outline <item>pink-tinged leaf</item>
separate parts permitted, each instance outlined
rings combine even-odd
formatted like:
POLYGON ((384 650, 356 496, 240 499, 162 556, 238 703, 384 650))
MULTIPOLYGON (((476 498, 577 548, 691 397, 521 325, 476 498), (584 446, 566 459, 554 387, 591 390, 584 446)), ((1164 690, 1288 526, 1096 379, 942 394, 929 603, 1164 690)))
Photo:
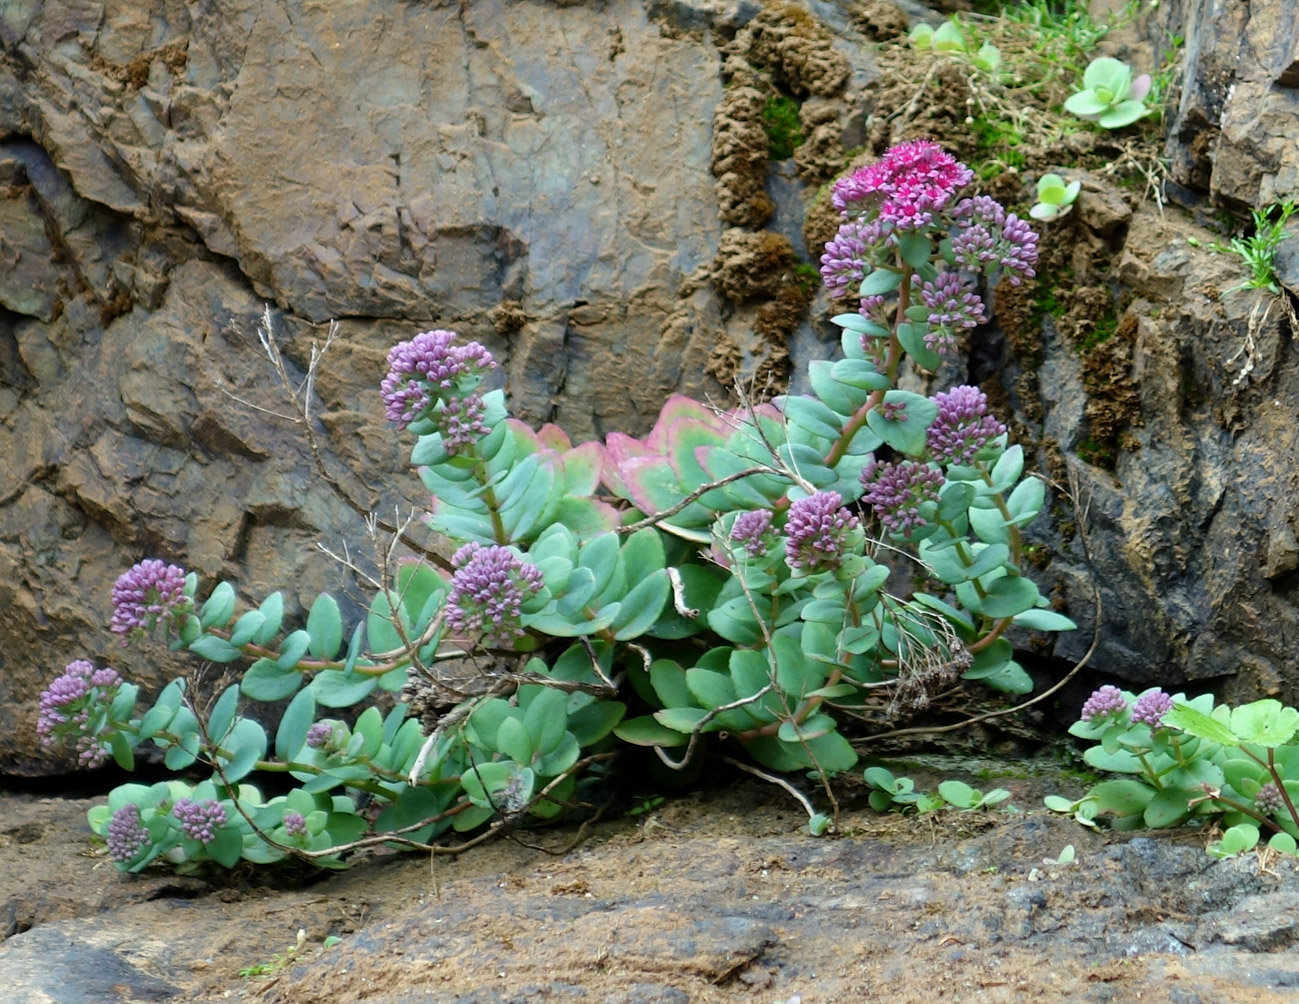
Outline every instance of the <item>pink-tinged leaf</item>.
POLYGON ((584 497, 593 494, 599 482, 605 453, 598 442, 591 441, 567 450, 561 457, 563 490, 566 495, 584 497))
POLYGON ((652 456, 652 452, 643 441, 617 432, 608 434, 603 450, 604 455, 601 467, 601 477, 605 484, 619 497, 630 499, 631 495, 625 481, 625 469, 632 460, 652 456))
POLYGON ((645 456, 628 460, 620 470, 629 493, 630 500, 644 513, 648 515, 670 508, 684 497, 677 474, 664 457, 645 456))
MULTIPOLYGON (((699 485, 713 480, 696 459, 699 448, 724 445, 727 437, 721 432, 692 418, 683 418, 675 421, 669 431, 670 459, 681 483, 689 485, 699 485)), ((700 502, 710 508, 729 508, 724 497, 717 492, 711 492, 701 497, 700 502)))
POLYGON ((533 431, 526 423, 514 418, 507 418, 506 422, 514 436, 517 447, 515 456, 516 460, 533 453, 541 451, 547 445, 537 432, 533 431))
POLYGON ((620 512, 607 503, 588 498, 569 498, 563 499, 552 522, 560 523, 581 540, 596 536, 601 533, 614 530, 620 525, 620 512))
POLYGON ((1148 74, 1141 74, 1132 81, 1127 98, 1129 100, 1139 102, 1143 101, 1150 92, 1152 85, 1152 77, 1148 74))
POLYGON ((572 443, 566 432, 556 425, 547 423, 538 430, 537 434, 541 441, 548 447, 562 453, 572 448, 572 443))
MULTIPOLYGON (((634 460, 622 469, 632 503, 646 515, 652 515, 671 508, 680 502, 686 494, 677 475, 667 460, 660 457, 647 457, 634 460)), ((679 512, 659 524, 661 529, 694 540, 705 542, 710 539, 709 531, 699 529, 709 527, 713 514, 697 502, 692 502, 679 512)))
POLYGON ((657 452, 667 452, 668 437, 672 424, 683 418, 694 419, 709 427, 720 428, 720 418, 712 411, 702 404, 684 395, 673 395, 664 404, 654 428, 645 439, 645 443, 657 452))

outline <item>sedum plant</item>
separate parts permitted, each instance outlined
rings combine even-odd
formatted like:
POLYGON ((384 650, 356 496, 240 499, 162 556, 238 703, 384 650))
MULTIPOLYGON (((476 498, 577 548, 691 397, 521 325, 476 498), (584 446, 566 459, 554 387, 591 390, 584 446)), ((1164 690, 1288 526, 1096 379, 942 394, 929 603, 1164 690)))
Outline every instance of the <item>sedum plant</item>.
POLYGON ((1067 183, 1059 174, 1049 173, 1042 176, 1037 183, 1037 202, 1030 208, 1030 216, 1042 222, 1052 222, 1061 218, 1069 213, 1080 191, 1081 183, 1077 181, 1067 183))
MULTIPOLYGON (((1099 743, 1085 750, 1084 760, 1096 769, 1128 776, 1095 784, 1084 801, 1092 804, 1084 813, 1087 822, 1106 814, 1115 829, 1178 826, 1195 820, 1217 820, 1225 830, 1221 838, 1208 846, 1211 853, 1226 856, 1254 848, 1263 832, 1269 833, 1268 847, 1295 855, 1299 840, 1299 711, 1268 698, 1235 708, 1215 704, 1210 694, 1187 700, 1183 694, 1169 695, 1156 687, 1137 696, 1113 686, 1103 686, 1087 700, 1070 734, 1099 743)), ((1048 797, 1047 807, 1064 812, 1081 812, 1084 803, 1048 797)))
POLYGON ((1064 109, 1087 120, 1096 122, 1104 129, 1118 129, 1131 124, 1153 111, 1144 102, 1150 92, 1152 80, 1149 74, 1141 74, 1134 79, 1129 65, 1111 57, 1099 57, 1091 62, 1084 72, 1082 89, 1069 97, 1064 104, 1064 109))
POLYGON ((995 72, 1001 66, 1001 55, 997 47, 986 41, 976 48, 967 37, 963 25, 953 16, 935 28, 924 22, 918 23, 908 35, 909 44, 917 50, 944 53, 958 53, 968 55, 976 67, 987 72, 995 72))
MULTIPOLYGON (((158 635, 174 649, 232 668, 237 677, 201 714, 182 678, 148 702, 112 669, 74 662, 41 697, 40 730, 47 742, 68 744, 86 766, 112 758, 129 771, 146 744, 187 779, 119 786, 89 817, 119 869, 137 871, 160 859, 182 869, 297 857, 337 866, 347 850, 378 841, 425 848, 442 834, 544 822, 583 802, 583 788, 623 743, 647 747, 672 768, 719 747, 777 771, 805 771, 824 781, 855 766, 859 755, 840 729, 846 720, 919 708, 961 679, 1016 694, 1033 687, 1005 635, 1009 629, 1071 630, 1023 573, 1022 529, 1044 506, 1044 488, 973 385, 926 395, 897 386, 905 365, 933 371, 987 312, 969 277, 1000 275, 1013 284, 1034 275, 1036 234, 989 197, 961 198, 972 173, 934 144, 917 140, 836 182, 832 197, 844 220, 821 261, 825 284, 841 300, 842 358, 810 364, 811 392, 721 411, 679 395, 668 400, 650 434, 575 445, 554 425, 535 430, 509 417, 503 392, 483 388, 496 364, 484 347, 448 331, 422 332, 392 348, 381 390, 388 419, 412 440, 411 463, 433 499, 424 519, 451 552, 384 561, 367 614, 350 626, 329 594, 315 599, 302 626, 287 625, 282 594, 244 605, 228 581, 205 588, 181 567, 150 558, 125 572, 114 591, 112 627, 128 644, 158 635), (255 781, 270 774, 289 791, 266 798, 255 781), (398 695, 385 713, 371 699, 384 690, 398 695), (288 701, 277 723, 257 707, 288 701)), ((807 804, 813 833, 830 824, 807 804)), ((956 792, 970 806, 993 798, 956 792)))

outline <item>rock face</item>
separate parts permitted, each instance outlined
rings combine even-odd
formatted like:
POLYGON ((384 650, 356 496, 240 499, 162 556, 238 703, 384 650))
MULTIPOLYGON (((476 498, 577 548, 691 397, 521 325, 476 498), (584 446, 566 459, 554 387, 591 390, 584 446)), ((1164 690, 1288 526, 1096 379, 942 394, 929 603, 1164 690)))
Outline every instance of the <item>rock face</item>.
MULTIPOLYGON (((669 392, 725 397, 735 377, 779 384, 811 354, 832 351, 824 301, 796 266, 817 256, 802 235, 817 190, 887 114, 870 96, 876 73, 867 40, 896 36, 906 18, 888 4, 759 3, 754 0, 646 0, 641 4, 369 0, 365 5, 21 0, 0 9, 0 475, 0 772, 53 770, 33 741, 34 704, 44 683, 73 657, 112 663, 149 688, 178 671, 158 654, 117 651, 106 632, 110 584, 131 562, 154 555, 236 583, 246 600, 285 587, 291 615, 326 588, 359 601, 365 590, 314 547, 360 537, 360 517, 320 485, 299 428, 271 414, 288 411, 256 338, 261 316, 300 375, 331 317, 340 331, 316 383, 315 427, 324 462, 361 509, 421 503, 375 395, 389 345, 434 325, 466 331, 497 353, 515 413, 529 422, 558 421, 575 436, 645 429, 669 392), (805 143, 784 165, 769 164, 759 119, 777 89, 799 99, 805 143), (779 279, 745 275, 748 262, 777 263, 779 279)), ((1035 365, 1006 361, 1006 389, 1023 427, 1044 437, 1043 467, 1076 469, 1093 488, 1093 567, 1071 561, 1061 525, 1041 533, 1058 558, 1042 575, 1085 623, 1087 576, 1105 584, 1107 625, 1096 665, 1136 682, 1245 672, 1240 690, 1299 691, 1286 659, 1299 556, 1291 502, 1293 375, 1287 315, 1243 294, 1210 296, 1235 284, 1226 260, 1189 254, 1166 227, 1098 184, 1088 226, 1137 298, 1119 320, 1122 337, 1084 372, 1068 339, 1048 329, 1035 365), (1115 440, 1113 472, 1091 462, 1087 441, 1101 427, 1115 440)), ((1166 3, 1161 23, 1189 40, 1168 154, 1181 190, 1234 207, 1296 195, 1296 19, 1290 4, 1166 3)), ((1083 631, 1052 654, 1068 658, 1087 646, 1083 631)))

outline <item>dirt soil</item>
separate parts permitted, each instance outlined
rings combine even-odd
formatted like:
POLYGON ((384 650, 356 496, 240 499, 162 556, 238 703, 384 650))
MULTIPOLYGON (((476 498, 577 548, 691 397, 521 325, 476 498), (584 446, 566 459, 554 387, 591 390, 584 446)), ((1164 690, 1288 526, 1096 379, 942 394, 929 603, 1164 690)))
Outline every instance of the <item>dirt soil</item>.
POLYGON ((1293 863, 1256 857, 1220 862, 1204 854, 1204 833, 1097 834, 1039 808, 1043 792, 1070 790, 1059 780, 1001 778, 975 784, 1010 788, 1017 811, 946 812, 915 818, 848 808, 837 837, 816 839, 799 832, 806 817, 781 790, 749 780, 669 800, 648 813, 600 822, 579 837, 576 827, 556 828, 483 845, 455 858, 376 854, 344 872, 307 880, 251 870, 215 882, 156 873, 122 877, 93 844, 83 813, 94 802, 11 795, 0 798, 0 981, 14 1003, 255 1000, 292 1004, 480 1004, 569 999, 625 1004, 889 1000, 902 1004, 940 1001, 954 992, 982 1001, 1129 1001, 1275 1004, 1296 999, 1299 960, 1287 951, 1299 937, 1299 876, 1293 863), (306 938, 284 969, 245 979, 240 971, 271 963, 294 942, 301 928, 306 938), (1069 843, 1078 851, 1073 866, 1049 865, 1069 843))

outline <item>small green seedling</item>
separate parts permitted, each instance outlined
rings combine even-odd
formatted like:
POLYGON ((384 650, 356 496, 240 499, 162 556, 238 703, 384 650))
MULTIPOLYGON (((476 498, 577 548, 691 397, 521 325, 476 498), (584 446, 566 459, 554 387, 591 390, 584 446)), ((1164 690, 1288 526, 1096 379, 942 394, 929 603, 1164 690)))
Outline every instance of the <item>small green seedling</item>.
POLYGON ((653 811, 663 804, 664 800, 663 796, 641 797, 637 804, 627 811, 630 816, 645 815, 653 811))
POLYGON ((949 805, 967 811, 991 807, 1009 798, 1011 792, 998 788, 985 794, 960 781, 951 780, 940 783, 937 794, 916 790, 912 778, 895 776, 885 768, 876 766, 865 769, 864 779, 874 789, 869 796, 869 803, 877 812, 891 810, 904 812, 909 808, 914 808, 920 813, 932 812, 949 805))
POLYGON ((1080 190, 1080 182, 1076 181, 1068 183, 1058 174, 1049 173, 1042 176, 1037 183, 1037 203, 1030 208, 1030 216, 1044 222, 1051 222, 1061 218, 1070 212, 1080 190))
POLYGON ((864 780, 874 788, 869 797, 870 806, 880 812, 892 810, 902 812, 912 807, 920 813, 932 812, 944 806, 944 798, 922 791, 916 791, 913 779, 905 777, 896 777, 884 767, 869 767, 864 773, 864 780))
POLYGON ((1071 814, 1076 822, 1093 829, 1099 828, 1095 821, 1098 810, 1098 804, 1096 799, 1089 795, 1075 801, 1056 795, 1049 795, 1044 798, 1044 804, 1052 811, 1067 814, 1071 814))
POLYGON ((1129 65, 1111 57, 1100 57, 1090 63, 1084 73, 1082 90, 1070 96, 1063 105, 1066 110, 1087 120, 1096 122, 1104 129, 1117 129, 1129 125, 1152 112, 1144 100, 1150 91, 1152 82, 1150 74, 1141 74, 1134 79, 1129 65))
POLYGON ((270 961, 241 969, 238 974, 245 979, 252 979, 272 975, 281 971, 289 965, 306 942, 307 935, 305 929, 299 928, 295 944, 288 946, 284 951, 273 956, 270 961))
POLYGON ((948 780, 939 784, 938 793, 945 802, 958 808, 969 811, 991 807, 1004 801, 1010 797, 1010 791, 1001 788, 995 789, 985 794, 960 781, 948 780))
POLYGON ((1049 865, 1054 865, 1065 866, 1073 864, 1076 859, 1076 852, 1073 844, 1068 844, 1062 850, 1058 857, 1054 859, 1044 859, 1044 864, 1049 865))
MULTIPOLYGON (((1285 230, 1288 220, 1299 211, 1299 205, 1291 201, 1286 201, 1253 211, 1254 235, 1247 237, 1233 237, 1228 245, 1216 241, 1204 246, 1216 253, 1238 254, 1250 271, 1250 276, 1242 283, 1225 291, 1229 293, 1245 289, 1265 289, 1275 294, 1280 294, 1280 288, 1275 272, 1275 253, 1279 245, 1291 235, 1285 230)), ((1194 247, 1203 246, 1196 238, 1189 238, 1187 243, 1194 247)))
POLYGON ((936 29, 926 23, 918 23, 907 37, 912 47, 922 51, 969 54, 976 67, 987 72, 995 72, 1001 66, 1001 55, 996 46, 986 42, 975 49, 957 20, 953 18, 944 22, 936 29))

